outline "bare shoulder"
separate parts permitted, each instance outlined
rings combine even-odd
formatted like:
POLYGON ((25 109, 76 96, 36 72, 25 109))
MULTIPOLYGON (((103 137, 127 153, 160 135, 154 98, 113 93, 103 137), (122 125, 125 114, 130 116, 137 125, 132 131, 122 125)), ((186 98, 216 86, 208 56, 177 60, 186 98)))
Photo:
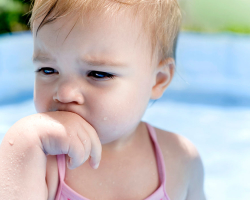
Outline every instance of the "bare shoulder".
POLYGON ((160 146, 164 158, 166 169, 166 175, 171 174, 170 181, 165 185, 172 191, 178 190, 179 197, 175 196, 174 191, 172 195, 174 197, 171 199, 199 200, 203 200, 205 199, 203 187, 204 181, 204 170, 202 162, 199 154, 196 148, 192 142, 186 138, 178 134, 156 128, 155 129, 156 133, 158 142, 160 146))
POLYGON ((54 200, 56 195, 56 192, 58 187, 59 179, 57 163, 57 160, 55 155, 49 155, 47 156, 46 171, 46 181, 48 189, 48 200, 54 200))
POLYGON ((196 148, 192 143, 191 141, 184 137, 178 134, 163 130, 156 128, 155 129, 157 135, 157 139, 163 153, 164 157, 168 157, 170 153, 175 155, 175 159, 177 154, 178 155, 177 159, 182 159, 184 163, 185 162, 189 162, 185 164, 187 164, 192 161, 198 157, 199 157, 199 154, 196 148))

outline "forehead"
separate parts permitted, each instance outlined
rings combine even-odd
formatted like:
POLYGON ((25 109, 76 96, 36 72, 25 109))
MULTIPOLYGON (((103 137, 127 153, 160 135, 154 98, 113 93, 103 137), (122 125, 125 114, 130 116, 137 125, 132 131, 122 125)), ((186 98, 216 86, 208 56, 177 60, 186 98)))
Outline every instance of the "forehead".
POLYGON ((82 16, 71 14, 56 20, 54 22, 47 24, 41 28, 36 37, 36 31, 43 18, 35 21, 33 25, 34 44, 35 55, 39 52, 56 53, 60 50, 61 51, 76 53, 80 51, 83 54, 87 53, 100 54, 110 54, 119 56, 118 54, 124 55, 138 52, 145 53, 151 53, 151 46, 148 35, 144 31, 142 22, 143 22, 139 16, 133 16, 132 18, 130 11, 118 12, 114 15, 102 13, 90 13, 82 16))

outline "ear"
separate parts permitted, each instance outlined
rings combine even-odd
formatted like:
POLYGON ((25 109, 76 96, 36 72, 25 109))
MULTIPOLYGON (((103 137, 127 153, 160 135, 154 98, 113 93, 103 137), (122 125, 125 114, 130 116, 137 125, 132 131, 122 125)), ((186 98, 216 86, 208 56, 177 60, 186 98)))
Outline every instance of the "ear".
POLYGON ((174 75, 175 66, 175 62, 173 58, 169 58, 162 60, 158 65, 155 70, 155 75, 154 80, 155 78, 154 84, 152 88, 151 95, 151 99, 159 99, 163 94, 166 88, 167 88, 171 81, 174 75))

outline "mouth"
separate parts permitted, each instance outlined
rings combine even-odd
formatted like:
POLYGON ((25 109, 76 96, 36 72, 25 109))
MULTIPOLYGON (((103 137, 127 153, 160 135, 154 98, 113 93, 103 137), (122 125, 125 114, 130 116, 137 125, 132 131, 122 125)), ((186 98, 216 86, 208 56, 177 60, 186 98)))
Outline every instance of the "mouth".
POLYGON ((71 109, 61 109, 53 108, 55 109, 50 109, 49 112, 70 112, 78 115, 82 118, 83 118, 79 113, 74 111, 71 109))
POLYGON ((70 112, 78 115, 81 116, 80 114, 71 110, 63 109, 58 109, 54 111, 57 112, 70 112))

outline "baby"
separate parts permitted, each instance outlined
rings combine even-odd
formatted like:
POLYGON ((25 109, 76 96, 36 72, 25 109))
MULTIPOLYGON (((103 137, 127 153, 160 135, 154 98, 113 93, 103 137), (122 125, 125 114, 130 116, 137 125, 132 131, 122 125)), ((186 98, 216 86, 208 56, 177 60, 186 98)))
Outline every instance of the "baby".
POLYGON ((150 99, 159 99, 162 95, 174 76, 175 64, 173 53, 174 42, 178 33, 180 22, 180 11, 176 0, 35 0, 30 21, 34 40, 34 53, 33 58, 36 74, 34 92, 34 103, 38 113, 24 118, 15 123, 7 132, 0 146, 0 198, 6 200, 85 200, 89 199, 94 200, 204 200, 203 183, 203 169, 201 160, 195 146, 185 138, 177 134, 155 128, 141 120, 150 99))

